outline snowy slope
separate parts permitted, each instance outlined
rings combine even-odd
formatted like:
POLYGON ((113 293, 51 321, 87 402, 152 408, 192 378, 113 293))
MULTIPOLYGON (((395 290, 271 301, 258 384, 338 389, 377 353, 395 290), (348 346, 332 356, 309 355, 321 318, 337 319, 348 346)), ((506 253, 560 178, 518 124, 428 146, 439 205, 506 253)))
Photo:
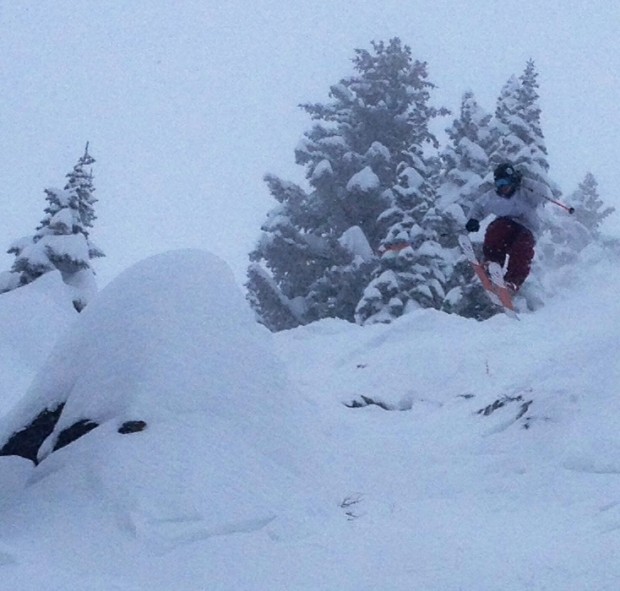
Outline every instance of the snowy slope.
POLYGON ((320 393, 330 403, 346 403, 366 397, 407 412, 387 412, 376 406, 354 409, 333 426, 339 462, 331 463, 342 490, 361 500, 353 508, 355 515, 350 542, 334 561, 348 573, 362 572, 328 588, 373 589, 620 589, 620 412, 617 320, 620 310, 616 301, 617 285, 608 284, 616 263, 607 263, 576 283, 574 294, 556 298, 542 310, 517 322, 498 316, 482 324, 429 311, 417 312, 389 326, 358 328, 325 321, 282 336, 283 354, 307 391, 320 393), (388 573, 385 578, 371 574, 388 573))
MULTIPOLYGON (((0 439, 4 439, 47 401, 65 399, 67 403, 56 430, 43 449, 39 466, 15 457, 0 458, 0 589, 247 590, 413 591, 620 589, 620 366, 618 360, 616 260, 599 259, 595 266, 563 280, 563 288, 543 308, 516 321, 501 315, 482 323, 427 310, 416 311, 389 325, 361 327, 334 320, 272 335, 254 323, 226 265, 209 254, 180 250, 143 261, 112 282, 75 321, 72 315, 46 363, 34 355, 41 368, 21 401, 0 420, 0 439), (46 457, 59 430, 84 417, 101 424, 80 439, 46 457), (121 436, 117 427, 128 419, 146 420, 145 431, 121 436)), ((24 292, 24 303, 43 307, 24 292)))

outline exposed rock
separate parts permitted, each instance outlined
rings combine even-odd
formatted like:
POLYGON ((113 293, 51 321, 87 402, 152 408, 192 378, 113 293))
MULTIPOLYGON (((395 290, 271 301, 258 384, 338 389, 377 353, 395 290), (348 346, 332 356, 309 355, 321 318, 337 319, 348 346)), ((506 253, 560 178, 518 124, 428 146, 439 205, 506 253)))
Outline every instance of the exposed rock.
POLYGON ((0 456, 6 456, 17 455, 32 460, 35 464, 38 462, 37 457, 38 450, 42 444, 53 431, 65 404, 61 404, 52 410, 46 409, 40 412, 27 426, 12 434, 8 440, 0 450, 0 456))

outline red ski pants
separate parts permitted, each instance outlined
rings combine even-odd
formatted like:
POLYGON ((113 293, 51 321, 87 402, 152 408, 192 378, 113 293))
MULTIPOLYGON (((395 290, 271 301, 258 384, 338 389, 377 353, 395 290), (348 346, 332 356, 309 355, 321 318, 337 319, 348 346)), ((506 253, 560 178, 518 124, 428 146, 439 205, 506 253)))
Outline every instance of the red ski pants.
POLYGON ((506 281, 514 284, 518 289, 529 274, 534 253, 535 240, 532 232, 520 224, 507 217, 499 217, 488 226, 485 236, 483 247, 483 253, 486 260, 496 262, 503 266, 508 255, 509 257, 505 278, 506 281))

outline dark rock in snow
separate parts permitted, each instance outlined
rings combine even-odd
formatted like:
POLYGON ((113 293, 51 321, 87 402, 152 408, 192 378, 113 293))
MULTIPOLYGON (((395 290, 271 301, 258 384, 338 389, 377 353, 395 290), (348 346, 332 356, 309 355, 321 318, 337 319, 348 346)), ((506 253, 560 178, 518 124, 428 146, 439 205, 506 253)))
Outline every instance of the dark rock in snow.
POLYGON ((27 426, 12 434, 8 440, 0 450, 0 456, 9 456, 14 455, 23 457, 37 463, 37 454, 40 447, 45 440, 53 431, 65 404, 61 404, 52 410, 46 408, 38 414, 27 426))
POLYGON ((77 422, 60 432, 54 446, 53 451, 60 449, 73 442, 98 426, 98 423, 85 419, 77 422))
POLYGON ((147 422, 140 420, 134 420, 130 421, 126 421, 118 428, 118 433, 123 434, 127 434, 134 433, 142 431, 147 428, 147 422))

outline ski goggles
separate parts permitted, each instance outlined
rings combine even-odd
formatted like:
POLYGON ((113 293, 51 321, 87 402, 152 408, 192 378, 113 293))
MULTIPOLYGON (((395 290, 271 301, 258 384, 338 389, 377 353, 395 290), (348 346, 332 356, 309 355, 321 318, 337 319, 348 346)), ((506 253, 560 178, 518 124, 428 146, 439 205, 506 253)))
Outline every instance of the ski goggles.
POLYGON ((500 190, 513 185, 514 184, 512 180, 505 178, 500 178, 495 180, 495 185, 496 189, 500 190))

